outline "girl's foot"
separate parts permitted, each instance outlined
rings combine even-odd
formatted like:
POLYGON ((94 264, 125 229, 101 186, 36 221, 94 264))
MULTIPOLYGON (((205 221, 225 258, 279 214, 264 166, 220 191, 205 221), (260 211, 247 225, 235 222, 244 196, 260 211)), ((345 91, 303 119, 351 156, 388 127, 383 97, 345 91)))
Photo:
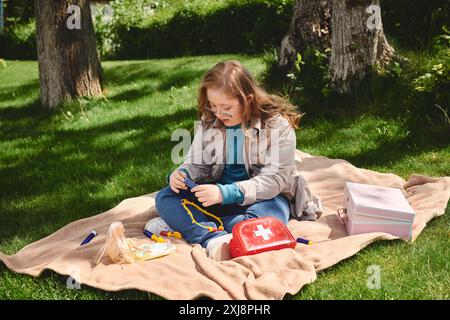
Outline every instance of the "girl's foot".
POLYGON ((161 217, 157 217, 152 219, 146 224, 145 229, 145 230, 149 231, 154 234, 158 236, 160 235, 161 231, 164 231, 169 232, 167 231, 173 232, 173 231, 161 217))
POLYGON ((212 239, 207 243, 206 250, 209 258, 218 261, 228 260, 232 258, 229 252, 229 245, 228 245, 233 236, 231 233, 229 233, 212 239))

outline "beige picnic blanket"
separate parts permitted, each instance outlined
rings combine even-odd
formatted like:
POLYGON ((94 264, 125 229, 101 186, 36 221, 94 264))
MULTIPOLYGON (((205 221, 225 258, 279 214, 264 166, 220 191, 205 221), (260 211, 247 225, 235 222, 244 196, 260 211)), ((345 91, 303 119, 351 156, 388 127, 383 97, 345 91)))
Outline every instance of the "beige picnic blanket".
POLYGON ((14 255, 8 257, 0 252, 0 259, 7 267, 16 272, 37 276, 46 268, 67 276, 72 275, 79 283, 109 291, 132 289, 148 291, 168 299, 194 299, 206 296, 215 299, 282 299, 286 293, 295 294, 306 284, 315 281, 318 272, 348 258, 375 241, 396 239, 389 234, 375 233, 347 236, 336 215, 336 210, 342 206, 345 181, 400 188, 417 214, 413 226, 413 239, 415 239, 431 219, 444 214, 450 194, 450 177, 435 178, 413 174, 407 182, 395 174, 386 174, 358 168, 343 160, 311 155, 297 151, 296 158, 298 170, 303 174, 313 193, 321 198, 325 213, 315 222, 291 220, 288 226, 295 236, 300 236, 313 241, 330 240, 309 246, 297 245, 296 249, 283 249, 219 262, 208 258, 204 249, 198 245, 188 245, 182 240, 171 241, 177 245, 177 251, 163 258, 127 265, 116 265, 108 263, 108 259, 96 266, 93 258, 104 243, 106 231, 113 221, 123 221, 127 237, 143 238, 142 231, 146 222, 157 215, 154 205, 154 193, 124 200, 114 208, 92 217, 73 222, 47 237, 27 246, 14 255), (92 242, 80 248, 80 242, 93 228, 99 234, 92 242))

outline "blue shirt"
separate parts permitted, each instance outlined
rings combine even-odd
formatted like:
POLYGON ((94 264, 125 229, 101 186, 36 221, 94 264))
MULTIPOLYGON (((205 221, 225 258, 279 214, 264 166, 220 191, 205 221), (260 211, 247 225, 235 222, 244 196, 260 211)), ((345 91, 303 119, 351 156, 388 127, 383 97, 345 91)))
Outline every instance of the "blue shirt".
POLYGON ((217 184, 221 191, 223 200, 222 204, 242 203, 244 199, 243 194, 236 185, 235 182, 249 179, 248 175, 245 168, 242 151, 245 138, 240 124, 226 127, 226 161, 223 173, 221 178, 217 184))

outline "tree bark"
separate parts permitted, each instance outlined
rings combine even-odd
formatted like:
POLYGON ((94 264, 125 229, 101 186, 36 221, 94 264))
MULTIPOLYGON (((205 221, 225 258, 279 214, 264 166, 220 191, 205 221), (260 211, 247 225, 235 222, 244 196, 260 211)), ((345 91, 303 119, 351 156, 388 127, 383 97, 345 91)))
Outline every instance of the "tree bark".
POLYGON ((331 0, 297 0, 294 5, 293 12, 288 33, 282 40, 279 53, 278 65, 283 68, 292 69, 295 61, 297 52, 302 52, 308 47, 314 47, 323 50, 330 47, 331 0))
POLYGON ((371 5, 375 5, 380 8, 379 0, 333 0, 332 30, 331 43, 332 50, 330 61, 330 68, 333 86, 339 93, 346 93, 354 90, 361 80, 365 77, 367 70, 374 66, 383 66, 388 64, 394 53, 394 49, 389 45, 384 34, 381 22, 381 16, 379 16, 379 26, 372 25, 369 29, 368 20, 372 12, 367 14, 366 9, 371 5))
POLYGON ((96 43, 90 7, 88 0, 35 0, 35 5, 37 30, 37 49, 41 98, 42 105, 47 108, 53 109, 65 101, 82 96, 102 96, 101 83, 102 71, 96 47, 96 43), (80 6, 80 29, 68 29, 67 20, 73 13, 66 13, 70 4, 80 6))
MULTIPOLYGON (((332 86, 340 93, 353 91, 364 77, 370 67, 387 65, 394 54, 394 50, 387 41, 382 26, 378 28, 368 28, 367 22, 372 13, 367 13, 366 9, 371 5, 381 6, 379 0, 297 0, 293 8, 293 13, 289 30, 287 34, 282 40, 279 53, 278 66, 292 71, 296 57, 296 53, 302 53, 308 46, 322 51, 331 47, 331 54, 329 67, 332 78, 332 86)), ((381 15, 378 20, 381 24, 381 15)))

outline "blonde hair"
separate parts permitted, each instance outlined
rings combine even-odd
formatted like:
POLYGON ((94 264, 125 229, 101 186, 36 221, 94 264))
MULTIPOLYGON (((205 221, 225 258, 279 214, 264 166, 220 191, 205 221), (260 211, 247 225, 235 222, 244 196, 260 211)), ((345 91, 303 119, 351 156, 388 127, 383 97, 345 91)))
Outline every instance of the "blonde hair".
POLYGON ((270 94, 260 87, 257 82, 247 68, 238 61, 234 60, 228 60, 217 64, 204 74, 199 90, 198 100, 199 114, 199 118, 207 125, 211 124, 215 119, 215 115, 209 110, 210 106, 207 96, 207 89, 222 89, 227 94, 238 99, 243 108, 242 119, 242 123, 248 123, 252 117, 259 117, 264 125, 268 119, 275 115, 279 114, 288 120, 288 121, 293 128, 298 128, 300 119, 303 114, 297 112, 296 107, 289 102, 286 98, 270 94), (249 94, 253 95, 251 102, 246 101, 249 94))
POLYGON ((106 242, 99 252, 96 258, 96 264, 99 264, 102 258, 105 256, 109 257, 113 263, 122 264, 133 263, 135 260, 134 254, 128 241, 125 236, 125 232, 123 224, 120 222, 115 222, 110 225, 107 233, 106 242))

